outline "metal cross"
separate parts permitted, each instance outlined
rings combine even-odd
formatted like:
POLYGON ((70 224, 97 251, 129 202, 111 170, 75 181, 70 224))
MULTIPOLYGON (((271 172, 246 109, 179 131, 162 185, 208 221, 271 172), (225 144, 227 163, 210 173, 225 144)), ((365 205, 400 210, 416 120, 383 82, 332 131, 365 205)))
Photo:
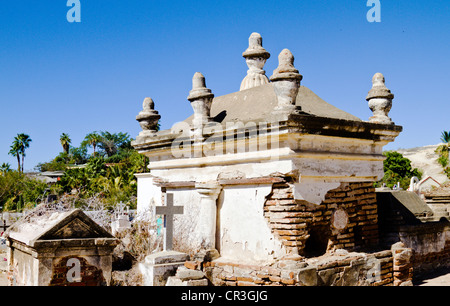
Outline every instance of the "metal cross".
POLYGON ((175 214, 183 214, 184 210, 184 206, 173 206, 173 194, 165 193, 165 202, 166 206, 155 206, 155 215, 164 215, 164 228, 165 226, 164 235, 164 251, 168 251, 172 250, 173 246, 173 223, 175 214))

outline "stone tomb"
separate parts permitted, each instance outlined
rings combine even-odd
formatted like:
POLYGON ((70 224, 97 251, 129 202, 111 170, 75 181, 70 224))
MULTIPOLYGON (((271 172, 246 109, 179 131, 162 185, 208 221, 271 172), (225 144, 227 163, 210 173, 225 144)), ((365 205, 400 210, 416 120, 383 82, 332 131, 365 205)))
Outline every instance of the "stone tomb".
POLYGON ((112 268, 112 252, 118 243, 117 239, 91 219, 79 209, 64 212, 50 211, 39 211, 39 207, 34 211, 22 218, 7 230, 6 235, 8 250, 9 285, 28 286, 102 286, 110 284, 112 268))
MULTIPOLYGON (((188 114, 185 121, 174 124, 173 129, 155 132, 157 120, 161 116, 154 110, 156 103, 149 98, 144 100, 144 111, 136 118, 144 129, 132 144, 140 153, 148 156, 150 173, 136 175, 138 180, 138 211, 148 210, 151 202, 160 207, 163 193, 173 193, 174 205, 183 206, 185 212, 177 221, 174 237, 179 237, 192 252, 216 248, 223 258, 256 262, 269 262, 290 255, 308 255, 308 245, 319 244, 336 248, 353 249, 377 244, 376 229, 376 209, 365 207, 376 204, 375 193, 372 184, 383 177, 383 147, 394 140, 402 130, 388 116, 394 95, 386 88, 384 75, 377 73, 372 77, 372 86, 366 99, 374 115, 365 121, 327 103, 300 82, 305 79, 294 65, 294 55, 286 48, 279 54, 277 67, 268 81, 243 87, 240 91, 217 97, 207 88, 205 76, 197 71, 192 80, 192 88, 187 98, 193 109, 193 115, 188 114)), ((260 60, 258 74, 263 74, 263 64, 270 56, 262 49, 260 36, 253 33, 249 40, 249 49, 258 49, 260 60)), ((249 58, 245 52, 247 63, 249 58)))
MULTIPOLYGON (((397 125, 388 117, 394 95, 386 86, 382 73, 374 73, 369 94, 354 103, 367 103, 373 115, 363 120, 326 102, 303 84, 304 77, 294 65, 294 55, 287 49, 283 49, 278 56, 278 66, 268 79, 263 68, 270 55, 262 46, 262 37, 254 32, 249 39, 249 46, 243 55, 249 68, 239 91, 216 97, 211 89, 207 88, 205 75, 197 71, 192 78, 192 88, 187 98, 194 111, 182 122, 175 123, 171 129, 157 131, 157 122, 161 117, 155 109, 156 103, 150 98, 144 99, 143 110, 136 118, 143 130, 132 143, 134 148, 149 158, 149 173, 138 174, 138 212, 150 211, 152 206, 161 206, 164 193, 173 194, 174 206, 184 206, 184 213, 174 222, 174 238, 191 254, 214 249, 221 255, 215 262, 228 263, 227 269, 239 263, 254 266, 273 266, 288 259, 303 260, 339 251, 351 252, 379 246, 376 195, 372 184, 383 177, 383 148, 400 134, 402 127, 397 125)), ((279 274, 259 281, 278 283, 279 274)), ((388 277, 378 283, 388 284, 392 277, 388 277)), ((215 264, 211 275, 220 270, 215 264)), ((213 275, 211 281, 218 284, 213 275)))

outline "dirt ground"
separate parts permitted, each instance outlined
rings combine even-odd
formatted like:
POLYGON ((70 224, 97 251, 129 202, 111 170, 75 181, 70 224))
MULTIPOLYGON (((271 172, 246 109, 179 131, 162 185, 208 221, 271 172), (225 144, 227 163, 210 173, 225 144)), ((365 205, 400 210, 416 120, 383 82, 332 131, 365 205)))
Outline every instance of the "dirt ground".
POLYGON ((0 286, 7 286, 7 281, 6 274, 4 272, 0 272, 0 286))
POLYGON ((450 286, 450 269, 444 269, 442 270, 436 271, 435 273, 431 273, 427 275, 422 279, 415 281, 414 284, 416 286, 450 286))

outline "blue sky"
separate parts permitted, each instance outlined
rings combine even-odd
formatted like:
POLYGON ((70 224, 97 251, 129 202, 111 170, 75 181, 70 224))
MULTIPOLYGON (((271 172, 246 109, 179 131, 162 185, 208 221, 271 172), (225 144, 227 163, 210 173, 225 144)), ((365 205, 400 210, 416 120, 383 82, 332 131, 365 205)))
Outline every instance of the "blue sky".
POLYGON ((62 132, 69 134, 77 147, 87 133, 94 131, 128 132, 134 139, 141 129, 135 119, 141 108, 144 97, 152 97, 162 118, 162 129, 170 128, 175 122, 183 120, 193 112, 187 99, 193 74, 199 70, 205 75, 208 87, 218 96, 237 91, 248 67, 241 55, 248 45, 248 37, 253 32, 260 32, 264 46, 272 55, 264 68, 270 77, 277 64, 277 56, 282 49, 289 48, 295 56, 295 65, 304 77, 302 83, 328 102, 365 120, 371 116, 365 97, 370 89, 372 76, 377 72, 384 73, 387 86, 395 95, 390 116, 395 123, 404 127, 404 132, 385 149, 409 148, 439 143, 441 131, 450 130, 448 89, 450 82, 450 1, 381 0, 381 23, 369 23, 365 17, 369 9, 366 0, 224 1, 81 0, 81 23, 69 23, 66 18, 68 0, 0 0, 0 163, 9 162, 16 169, 16 160, 7 154, 14 137, 19 133, 27 133, 33 139, 25 161, 25 169, 31 170, 40 162, 51 161, 62 149, 58 139, 62 132))

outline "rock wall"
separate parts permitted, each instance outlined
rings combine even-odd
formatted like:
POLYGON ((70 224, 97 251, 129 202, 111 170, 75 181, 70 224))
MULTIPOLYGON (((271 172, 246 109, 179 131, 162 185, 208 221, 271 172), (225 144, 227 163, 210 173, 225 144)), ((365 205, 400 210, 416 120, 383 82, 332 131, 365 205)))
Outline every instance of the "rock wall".
MULTIPOLYGON (((392 251, 389 250, 370 254, 344 252, 337 254, 323 257, 316 260, 299 261, 287 260, 280 261, 272 265, 254 265, 226 262, 218 260, 199 264, 185 264, 192 269, 202 269, 210 282, 216 286, 256 286, 260 285, 267 286, 378 286, 393 285, 395 280, 394 259, 392 251)), ((403 282, 398 279, 397 284, 403 282)))

